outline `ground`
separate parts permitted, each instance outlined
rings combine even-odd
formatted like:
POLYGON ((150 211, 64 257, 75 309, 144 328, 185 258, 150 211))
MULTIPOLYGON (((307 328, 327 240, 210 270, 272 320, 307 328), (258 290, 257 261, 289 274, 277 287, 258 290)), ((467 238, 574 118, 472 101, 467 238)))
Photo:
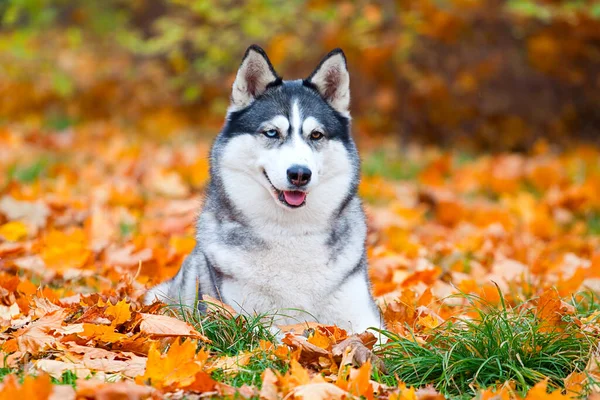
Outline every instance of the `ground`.
POLYGON ((385 344, 375 347, 372 333, 353 337, 336 327, 315 325, 284 327, 287 334, 281 343, 273 337, 268 315, 242 317, 210 298, 208 315, 200 315, 184 307, 142 306, 140 300, 147 286, 172 276, 194 244, 194 223, 208 176, 207 154, 211 136, 184 131, 167 135, 149 135, 109 121, 37 128, 6 124, 0 130, 0 337, 3 362, 0 399, 27 398, 162 398, 230 397, 235 398, 349 398, 432 399, 445 396, 456 398, 556 398, 599 397, 600 266, 600 151, 584 145, 556 154, 542 141, 528 154, 474 154, 413 146, 391 151, 388 143, 362 143, 363 177, 360 189, 369 217, 368 254, 373 293, 386 319, 385 344))

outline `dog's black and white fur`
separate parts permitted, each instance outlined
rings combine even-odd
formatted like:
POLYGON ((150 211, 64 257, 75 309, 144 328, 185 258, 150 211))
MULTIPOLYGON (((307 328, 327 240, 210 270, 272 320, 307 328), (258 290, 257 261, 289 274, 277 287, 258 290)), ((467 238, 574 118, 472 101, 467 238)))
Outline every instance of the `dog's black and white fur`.
POLYGON ((277 75, 264 51, 257 46, 251 46, 246 52, 233 86, 226 124, 214 143, 211 153, 211 177, 204 206, 197 224, 197 245, 174 278, 151 289, 145 297, 148 304, 157 298, 168 303, 193 304, 203 293, 218 298, 241 312, 268 313, 283 309, 281 323, 295 323, 306 319, 336 325, 355 332, 382 325, 379 310, 371 297, 365 248, 366 230, 365 218, 357 192, 359 180, 359 156, 350 132, 349 95, 349 76, 343 51, 336 49, 327 55, 312 74, 306 80, 284 81, 277 75))

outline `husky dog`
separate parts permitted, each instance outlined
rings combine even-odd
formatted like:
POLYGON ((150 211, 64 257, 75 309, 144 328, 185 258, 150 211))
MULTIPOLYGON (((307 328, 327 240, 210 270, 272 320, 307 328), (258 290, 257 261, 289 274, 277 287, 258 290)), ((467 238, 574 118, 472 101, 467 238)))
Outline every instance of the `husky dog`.
POLYGON ((157 298, 165 302, 191 305, 204 294, 220 299, 242 313, 269 313, 279 310, 286 310, 278 323, 292 323, 308 320, 337 325, 350 331, 361 332, 370 327, 382 327, 380 313, 370 293, 365 246, 366 232, 365 218, 357 192, 359 180, 359 157, 350 132, 349 94, 349 75, 344 54, 339 48, 330 52, 306 80, 284 81, 278 76, 265 53, 260 47, 253 45, 247 49, 233 85, 226 123, 214 142, 210 156, 210 180, 203 209, 197 224, 197 245, 174 278, 151 289, 144 300, 149 304, 157 298))

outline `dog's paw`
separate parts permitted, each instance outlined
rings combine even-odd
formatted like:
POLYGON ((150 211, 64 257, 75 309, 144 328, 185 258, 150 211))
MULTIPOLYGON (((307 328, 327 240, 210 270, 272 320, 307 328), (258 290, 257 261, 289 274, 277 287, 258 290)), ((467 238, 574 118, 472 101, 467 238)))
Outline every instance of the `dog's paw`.
POLYGON ((278 327, 274 325, 273 325, 268 328, 270 332, 273 336, 276 344, 281 344, 284 337, 285 337, 286 333, 278 327))

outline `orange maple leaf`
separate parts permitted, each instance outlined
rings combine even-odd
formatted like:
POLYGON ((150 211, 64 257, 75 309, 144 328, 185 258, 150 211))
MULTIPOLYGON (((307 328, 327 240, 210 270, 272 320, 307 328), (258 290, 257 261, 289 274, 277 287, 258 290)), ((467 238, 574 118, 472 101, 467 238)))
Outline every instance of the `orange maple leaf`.
POLYGON ((149 350, 145 373, 135 378, 137 383, 149 382, 155 387, 159 389, 165 389, 184 388, 195 384, 204 387, 206 386, 206 380, 203 374, 198 375, 208 358, 208 353, 202 349, 196 354, 198 343, 196 340, 188 339, 181 343, 175 341, 166 354, 162 355, 154 343, 149 350))
POLYGON ((548 289, 543 292, 538 301, 536 316, 541 323, 540 332, 548 332, 558 328, 562 325, 562 320, 563 316, 572 313, 574 308, 570 305, 562 301, 559 296, 557 291, 553 289, 548 289))
POLYGON ((316 331, 308 338, 308 342, 314 345, 323 349, 328 349, 332 346, 332 341, 330 337, 321 333, 322 332, 316 331))
POLYGON ((51 231, 45 238, 41 256, 47 267, 61 272, 70 268, 79 268, 83 267, 89 258, 91 253, 87 246, 87 240, 83 229, 75 229, 69 233, 65 233, 61 231, 51 231))
POLYGON ((529 390, 524 400, 560 400, 573 399, 578 397, 578 395, 572 393, 562 394, 560 390, 555 390, 551 393, 548 393, 548 380, 546 379, 536 384, 533 388, 529 390))
POLYGON ((350 393, 359 397, 363 397, 369 400, 374 399, 373 388, 370 380, 371 372, 371 362, 367 360, 367 362, 357 369, 350 371, 350 377, 348 381, 348 390, 350 393))
POLYGON ((81 336, 85 338, 93 339, 104 342, 108 343, 112 343, 117 342, 127 337, 127 335, 115 332, 115 328, 113 325, 109 326, 105 325, 98 325, 94 324, 84 323, 83 326, 83 332, 79 334, 81 336))
POLYGON ((113 317, 112 324, 114 326, 121 324, 127 321, 131 318, 130 304, 124 299, 113 305, 109 305, 106 310, 105 314, 113 317))
POLYGON ((13 400, 17 399, 36 400, 45 400, 49 399, 52 392, 52 386, 50 376, 45 374, 35 377, 30 375, 25 377, 22 385, 18 385, 17 378, 13 374, 5 378, 4 383, 0 391, 0 400, 13 400))

